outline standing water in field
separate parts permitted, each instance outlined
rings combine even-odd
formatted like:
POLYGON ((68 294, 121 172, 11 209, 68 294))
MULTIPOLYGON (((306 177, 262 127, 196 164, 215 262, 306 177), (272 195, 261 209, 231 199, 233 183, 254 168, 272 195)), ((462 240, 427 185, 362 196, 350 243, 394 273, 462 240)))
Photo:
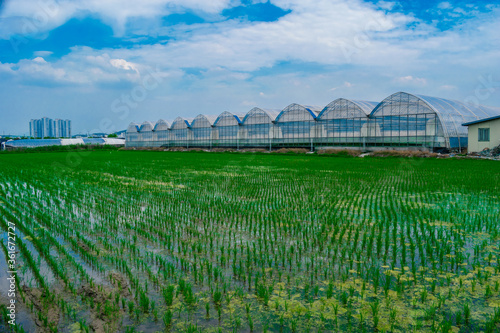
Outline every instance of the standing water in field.
POLYGON ((64 163, 65 154, 2 154, 0 160, 5 167, 0 174, 0 226, 4 232, 9 221, 15 223, 19 230, 20 258, 24 268, 20 283, 26 286, 27 325, 36 323, 39 330, 114 332, 197 331, 217 332, 392 331, 494 331, 500 329, 500 167, 493 161, 419 159, 405 158, 346 158, 309 155, 271 155, 138 152, 117 151, 113 152, 94 152, 83 158, 77 169, 58 169, 52 162, 64 163))

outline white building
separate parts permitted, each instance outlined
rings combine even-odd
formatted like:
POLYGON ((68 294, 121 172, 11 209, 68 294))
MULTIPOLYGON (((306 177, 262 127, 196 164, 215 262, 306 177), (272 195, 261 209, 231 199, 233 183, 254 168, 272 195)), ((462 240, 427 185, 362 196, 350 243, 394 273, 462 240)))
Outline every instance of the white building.
POLYGON ((479 152, 486 148, 492 149, 500 145, 500 115, 491 117, 462 124, 468 127, 468 152, 479 152))
POLYGON ((58 119, 53 120, 44 116, 43 118, 39 119, 31 119, 29 124, 30 130, 30 136, 35 138, 54 137, 58 138, 63 137, 71 137, 71 121, 67 119, 66 120, 58 119))

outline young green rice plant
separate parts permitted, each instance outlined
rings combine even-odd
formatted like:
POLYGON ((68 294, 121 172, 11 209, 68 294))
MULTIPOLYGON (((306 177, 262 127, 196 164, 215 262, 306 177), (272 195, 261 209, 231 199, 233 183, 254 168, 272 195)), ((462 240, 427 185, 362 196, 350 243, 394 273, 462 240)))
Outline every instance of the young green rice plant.
POLYGON ((433 303, 426 308, 424 308, 424 319, 427 320, 431 320, 432 324, 432 327, 434 327, 434 325, 437 313, 437 305, 436 307, 433 303))
POLYGON ((212 295, 212 299, 215 305, 218 306, 219 306, 222 300, 222 293, 218 288, 214 290, 213 289, 212 295))
POLYGON ((207 301, 205 304, 205 309, 206 313, 205 315, 206 319, 209 319, 210 317, 210 303, 207 301))
POLYGON ((251 332, 253 332, 254 328, 254 323, 251 315, 249 313, 248 318, 248 323, 250 331, 251 332))
POLYGON ((452 331, 452 322, 445 318, 441 323, 440 323, 438 328, 441 333, 448 333, 452 331))
POLYGON ((166 309, 168 310, 164 313, 163 320, 163 322, 166 328, 170 328, 172 324, 173 318, 173 314, 170 309, 166 309))
POLYGON ((470 324, 471 312, 471 311, 470 307, 468 303, 464 303, 463 308, 464 321, 467 326, 470 324))
POLYGON ((379 303, 378 299, 376 299, 369 304, 372 313, 373 321, 373 326, 375 331, 377 331, 378 330, 379 318, 380 303, 379 303))
MULTIPOLYGON (((499 264, 492 262, 495 223, 497 182, 487 166, 481 173, 467 171, 482 163, 450 168, 449 161, 424 161, 420 169, 398 169, 389 161, 353 162, 354 168, 347 173, 339 171, 340 165, 315 161, 312 172, 305 172, 291 163, 269 157, 268 161, 250 165, 246 159, 239 159, 235 173, 233 160, 221 155, 216 159, 196 155, 204 164, 180 155, 172 158, 144 153, 139 163, 130 163, 131 154, 112 156, 115 169, 107 168, 108 156, 95 155, 69 177, 45 174, 29 166, 12 163, 0 174, 0 201, 9 203, 9 208, 33 235, 40 238, 45 232, 33 230, 41 226, 49 229, 53 238, 61 237, 61 244, 68 244, 88 265, 82 269, 68 258, 63 265, 57 263, 57 280, 70 281, 75 289, 89 274, 91 285, 101 285, 90 266, 118 271, 126 278, 130 292, 143 317, 140 288, 151 301, 159 296, 168 304, 170 296, 163 291, 172 283, 184 284, 172 292, 171 304, 183 309, 199 308, 196 302, 188 306, 190 291, 184 291, 187 284, 191 284, 192 296, 209 289, 212 300, 214 290, 221 290, 221 300, 237 294, 240 286, 261 294, 277 292, 288 301, 308 308, 312 299, 322 296, 317 287, 325 280, 326 299, 336 299, 353 314, 380 287, 390 297, 392 286, 398 293, 397 299, 391 298, 403 312, 417 306, 410 295, 418 302, 423 288, 436 295, 449 295, 435 305, 444 312, 460 306, 457 296, 469 298, 473 295, 479 311, 487 307, 493 296, 486 297, 487 286, 494 289, 499 264), (451 283, 447 273, 464 282, 469 271, 474 273, 481 287, 463 288, 451 283), (389 269, 394 272, 399 269, 402 276, 393 282, 380 275, 389 269), (282 169, 278 172, 260 168, 260 164, 282 169), (356 286, 357 299, 349 286, 356 286), (89 256, 78 249, 88 248, 89 256), (174 187, 183 182, 185 189, 174 187), (490 274, 483 269, 492 265, 490 274), (306 282, 310 290, 304 292, 306 282), (31 218, 22 219, 24 213, 31 218)), ((354 317, 341 314, 338 330, 346 331, 354 317)), ((275 307, 260 307, 251 312, 252 319, 261 318, 275 307)), ((201 311, 182 312, 183 321, 195 323, 201 311)), ((305 331, 306 315, 297 315, 297 331, 305 331)), ((237 312, 244 315, 244 302, 231 302, 237 312)), ((410 331, 419 325, 406 323, 397 329, 410 331)), ((65 258, 57 246, 52 246, 52 252, 56 251, 65 258)), ((155 312, 150 301, 149 312, 155 312)), ((41 255, 49 253, 43 248, 41 255)))
POLYGON ((457 313, 455 315, 456 326, 459 327, 462 325, 462 313, 461 311, 457 311, 457 313))
POLYGON ((426 302, 428 294, 427 289, 424 287, 420 292, 420 300, 423 305, 426 302))
POLYGON ((132 314, 134 310, 135 304, 133 301, 129 301, 128 304, 128 309, 130 314, 132 314))
POLYGON ((395 323, 396 323, 397 309, 393 307, 393 308, 390 309, 389 317, 390 327, 391 327, 391 331, 394 331, 395 323))
POLYGON ((485 290, 485 297, 488 298, 492 297, 493 295, 493 293, 489 284, 487 284, 485 290))
POLYGON ((218 321, 220 325, 221 322, 222 314, 222 308, 221 306, 217 306, 218 321))
POLYGON ((171 285, 166 286, 168 287, 162 289, 162 294, 165 301, 165 303, 167 306, 171 306, 173 303, 175 291, 175 286, 171 285))

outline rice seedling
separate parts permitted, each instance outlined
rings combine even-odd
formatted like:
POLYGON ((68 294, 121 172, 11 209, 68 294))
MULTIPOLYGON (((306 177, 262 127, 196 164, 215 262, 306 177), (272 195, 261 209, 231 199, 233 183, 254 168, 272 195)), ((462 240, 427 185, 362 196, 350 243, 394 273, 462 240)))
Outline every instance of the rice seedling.
POLYGON ((10 222, 15 224, 23 273, 18 276, 19 290, 26 290, 26 304, 35 319, 49 330, 63 330, 68 321, 90 323, 94 317, 104 318, 110 331, 131 330, 147 320, 160 331, 164 327, 173 331, 202 330, 214 325, 221 331, 346 331, 379 329, 386 331, 448 331, 452 322, 473 331, 495 329, 500 283, 499 171, 490 161, 424 160, 416 166, 401 163, 398 159, 335 159, 306 156, 195 154, 115 151, 111 152, 92 152, 77 169, 53 169, 53 161, 63 162, 65 154, 3 154, 0 158, 0 228, 5 236, 10 222), (58 328, 53 325, 56 308, 62 319, 58 328), (421 314, 411 319, 408 313, 421 314), (122 320, 130 325, 120 327, 122 320))

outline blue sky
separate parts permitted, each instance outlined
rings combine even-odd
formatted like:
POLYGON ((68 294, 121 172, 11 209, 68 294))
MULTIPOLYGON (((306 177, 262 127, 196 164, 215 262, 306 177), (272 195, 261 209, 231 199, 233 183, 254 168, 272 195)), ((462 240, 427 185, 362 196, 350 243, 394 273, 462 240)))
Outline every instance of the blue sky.
POLYGON ((0 133, 27 134, 29 119, 42 117, 67 118, 73 120, 73 132, 122 130, 131 122, 155 121, 161 118, 172 121, 178 115, 189 118, 201 113, 217 115, 224 111, 245 112, 255 106, 280 109, 293 102, 311 105, 325 105, 339 97, 379 101, 398 90, 500 107, 500 2, 482 0, 473 2, 453 1, 271 0, 153 0, 149 1, 113 0, 8 0, 0 2, 0 133))

